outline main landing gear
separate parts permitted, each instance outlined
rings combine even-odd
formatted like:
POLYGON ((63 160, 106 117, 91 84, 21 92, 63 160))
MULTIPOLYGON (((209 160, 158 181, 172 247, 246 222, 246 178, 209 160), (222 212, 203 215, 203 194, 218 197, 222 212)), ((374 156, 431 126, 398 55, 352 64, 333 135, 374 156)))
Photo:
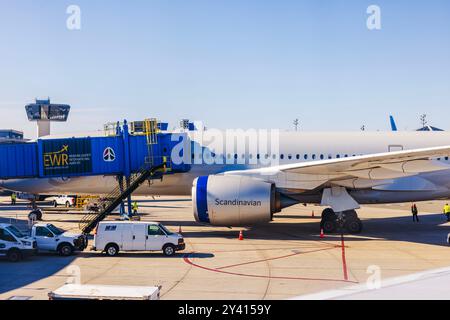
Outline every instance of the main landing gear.
POLYGON ((322 212, 322 216, 321 227, 325 233, 343 232, 347 232, 351 234, 357 234, 361 233, 362 229, 362 223, 357 214, 356 210, 351 210, 343 212, 335 213, 332 209, 328 208, 322 212))

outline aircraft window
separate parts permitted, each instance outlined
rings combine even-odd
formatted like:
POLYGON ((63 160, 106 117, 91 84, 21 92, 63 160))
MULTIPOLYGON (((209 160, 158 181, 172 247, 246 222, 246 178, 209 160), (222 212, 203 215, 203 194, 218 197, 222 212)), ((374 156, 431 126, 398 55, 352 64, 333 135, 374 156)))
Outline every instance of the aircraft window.
POLYGON ((306 160, 308 159, 308 155, 306 153, 304 156, 305 161, 306 160))
POLYGON ((449 159, 449 157, 445 157, 445 160, 448 161, 449 159))
POLYGON ((257 154, 257 158, 259 161, 260 158, 260 154, 257 154))
POLYGON ((276 159, 277 157, 277 155, 275 154, 271 156, 273 157, 271 158, 276 159))
POLYGON ((253 155, 251 154, 249 154, 249 159, 253 159, 253 155))
POLYGON ((321 161, 322 160, 324 159, 324 155, 322 153, 320 156, 321 161))
POLYGON ((328 159, 332 159, 332 155, 330 155, 332 154, 328 155, 328 159))
POLYGON ((437 158, 438 161, 442 160, 440 159, 442 158, 437 158))
POLYGON ((234 159, 238 160, 236 159, 238 159, 238 155, 236 153, 234 156, 234 159))
POLYGON ((192 154, 192 159, 195 159, 195 154, 192 154))
POLYGON ((245 154, 242 154, 242 159, 245 159, 245 154))
POLYGON ((268 159, 269 157, 269 155, 267 154, 265 154, 265 159, 268 159))
POLYGON ((292 159, 292 155, 288 155, 288 159, 291 160, 292 159))
POLYGON ((336 156, 337 160, 338 159, 341 157, 338 153, 336 156))
POLYGON ((313 161, 314 160, 316 159, 316 155, 314 153, 312 156, 313 161))
POLYGON ((348 156, 346 153, 344 157, 347 158, 348 156))
POLYGON ((284 155, 282 153, 280 156, 281 161, 282 160, 284 159, 284 155))
POLYGON ((298 153, 296 156, 297 161, 298 160, 300 159, 300 155, 298 153))
POLYGON ((216 154, 215 153, 211 153, 211 155, 214 159, 216 156, 216 154))

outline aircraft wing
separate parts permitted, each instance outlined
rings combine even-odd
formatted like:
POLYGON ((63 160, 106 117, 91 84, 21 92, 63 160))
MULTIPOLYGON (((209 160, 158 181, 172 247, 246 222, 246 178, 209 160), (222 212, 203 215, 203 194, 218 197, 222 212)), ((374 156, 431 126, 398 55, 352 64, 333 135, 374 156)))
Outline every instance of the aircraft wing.
POLYGON ((385 184, 386 180, 412 176, 422 173, 450 169, 450 165, 436 159, 450 156, 450 146, 428 148, 373 154, 344 158, 289 164, 249 170, 225 172, 224 175, 243 175, 275 182, 277 187, 310 190, 314 189, 326 183, 355 188, 373 187, 378 184, 385 184))

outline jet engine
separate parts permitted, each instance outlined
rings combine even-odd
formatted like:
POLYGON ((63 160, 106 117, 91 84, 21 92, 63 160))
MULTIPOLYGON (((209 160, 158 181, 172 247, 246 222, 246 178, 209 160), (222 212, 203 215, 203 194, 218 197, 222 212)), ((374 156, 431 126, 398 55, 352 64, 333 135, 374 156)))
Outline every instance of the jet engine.
POLYGON ((244 226, 257 223, 268 222, 272 220, 274 212, 281 212, 280 195, 276 190, 275 185, 264 181, 252 178, 240 176, 229 176, 214 175, 201 177, 194 180, 192 191, 193 210, 196 221, 218 226, 244 226))

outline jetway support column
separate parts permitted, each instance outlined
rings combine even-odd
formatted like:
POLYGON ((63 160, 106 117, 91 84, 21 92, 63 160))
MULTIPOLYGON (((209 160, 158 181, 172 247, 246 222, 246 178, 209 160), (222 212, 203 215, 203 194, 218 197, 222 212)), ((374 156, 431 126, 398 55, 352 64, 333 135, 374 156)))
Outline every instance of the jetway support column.
MULTIPOLYGON (((124 174, 126 181, 126 187, 129 188, 130 186, 131 167, 130 160, 131 162, 130 151, 130 144, 129 139, 130 139, 128 123, 127 120, 124 120, 123 130, 124 148, 124 174)), ((132 202, 131 195, 127 198, 128 216, 132 217, 132 202)))
MULTIPOLYGON (((120 189, 121 194, 122 193, 124 192, 123 184, 124 180, 123 182, 123 176, 118 176, 118 180, 120 189)), ((125 205, 123 201, 122 201, 119 208, 120 214, 120 215, 124 215, 125 213, 125 205)))
MULTIPOLYGON (((128 216, 131 217, 133 216, 132 207, 132 196, 130 196, 132 195, 128 196, 127 201, 128 212, 128 216)), ((130 186, 130 180, 131 179, 127 178, 127 188, 131 187, 130 186)))

